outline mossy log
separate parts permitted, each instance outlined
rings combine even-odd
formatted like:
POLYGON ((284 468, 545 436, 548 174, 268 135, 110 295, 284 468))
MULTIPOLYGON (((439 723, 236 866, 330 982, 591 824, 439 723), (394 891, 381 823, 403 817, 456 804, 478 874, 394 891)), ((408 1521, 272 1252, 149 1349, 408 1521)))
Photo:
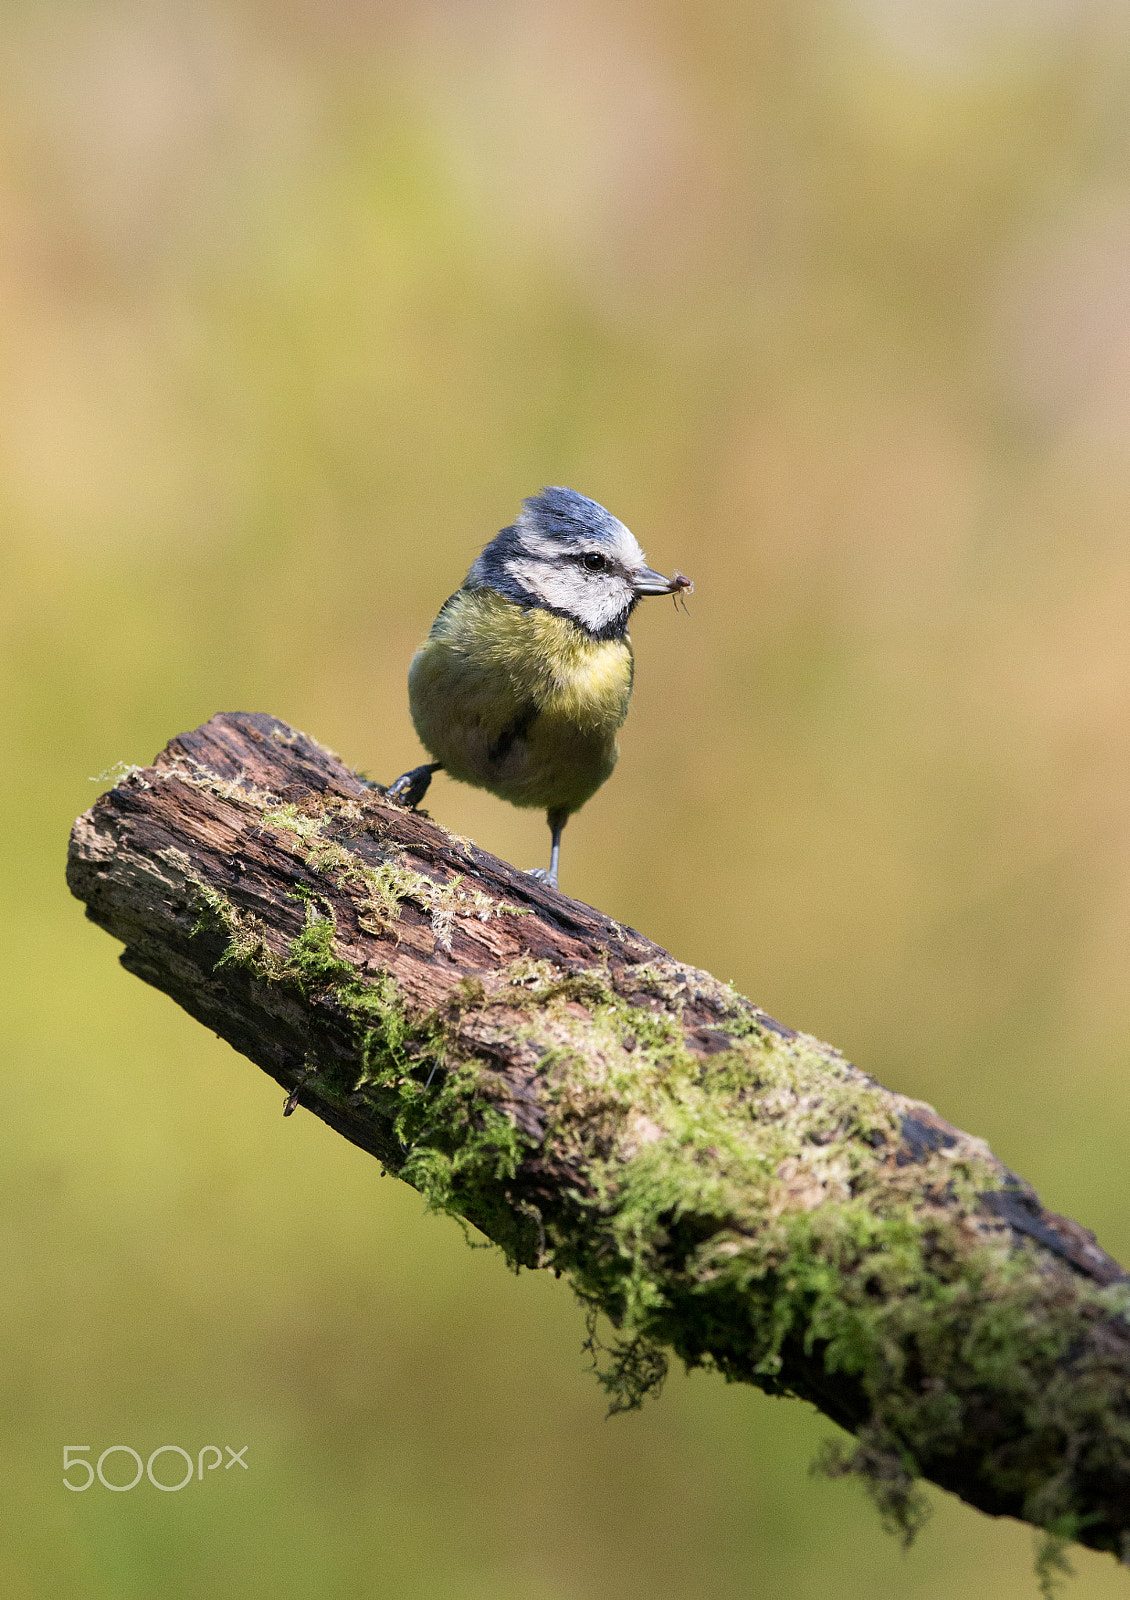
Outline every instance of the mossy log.
POLYGON ((275 1078, 289 1095, 441 1207, 480 1228, 517 1265, 552 1268, 619 1330, 602 1376, 616 1408, 634 1404, 661 1380, 667 1352, 770 1392, 805 1397, 855 1437, 831 1467, 864 1476, 888 1519, 908 1532, 919 1515, 915 1479, 926 1477, 988 1513, 1026 1519, 1050 1535, 1130 1557, 1130 1282, 1085 1228, 1053 1214, 986 1147, 921 1103, 885 1089, 830 1047, 780 1024, 721 982, 676 960, 640 934, 526 876, 420 815, 399 808, 317 743, 266 715, 224 715, 172 741, 150 769, 131 769, 73 827, 67 880, 93 920, 124 943, 123 966, 167 994, 275 1078))

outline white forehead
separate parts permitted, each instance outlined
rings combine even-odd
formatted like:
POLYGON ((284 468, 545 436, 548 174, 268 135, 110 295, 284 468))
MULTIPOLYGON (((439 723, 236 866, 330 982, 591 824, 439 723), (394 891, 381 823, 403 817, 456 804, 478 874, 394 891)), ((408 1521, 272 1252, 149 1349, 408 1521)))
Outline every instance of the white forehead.
POLYGON ((630 571, 646 565, 645 556, 635 537, 626 526, 611 516, 597 529, 572 531, 566 536, 551 534, 539 527, 536 516, 524 509, 517 518, 515 526, 523 551, 533 558, 549 561, 559 560, 563 554, 581 554, 588 550, 599 551, 630 571))

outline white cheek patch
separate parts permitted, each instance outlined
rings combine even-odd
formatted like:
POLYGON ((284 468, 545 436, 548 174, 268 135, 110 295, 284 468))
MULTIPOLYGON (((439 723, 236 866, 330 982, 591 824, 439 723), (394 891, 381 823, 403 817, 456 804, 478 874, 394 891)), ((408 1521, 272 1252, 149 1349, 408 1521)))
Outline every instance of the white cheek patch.
POLYGON ((563 610, 574 611, 583 594, 584 582, 579 571, 568 565, 531 556, 514 558, 507 563, 507 569, 524 587, 545 604, 563 610))
POLYGON ((559 558, 552 562, 520 557, 508 561, 507 569, 526 589, 545 605, 574 617, 593 631, 599 631, 620 616, 631 603, 632 593, 630 586, 620 577, 610 574, 598 578, 588 575, 571 563, 563 563, 559 558))

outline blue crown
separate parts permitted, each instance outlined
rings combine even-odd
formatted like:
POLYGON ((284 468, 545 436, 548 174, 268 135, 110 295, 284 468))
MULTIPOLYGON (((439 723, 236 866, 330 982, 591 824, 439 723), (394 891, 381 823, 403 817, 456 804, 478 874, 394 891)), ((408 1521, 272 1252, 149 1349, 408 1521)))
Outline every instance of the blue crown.
POLYGON ((545 487, 540 495, 526 498, 523 502, 524 512, 540 531, 564 541, 595 538, 609 542, 614 542, 621 524, 599 503, 565 486, 545 487))

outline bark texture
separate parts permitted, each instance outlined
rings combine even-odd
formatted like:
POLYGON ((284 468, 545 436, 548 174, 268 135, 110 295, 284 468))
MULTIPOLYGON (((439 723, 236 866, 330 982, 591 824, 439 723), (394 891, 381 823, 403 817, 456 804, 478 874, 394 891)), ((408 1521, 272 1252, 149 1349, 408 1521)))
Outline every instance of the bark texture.
POLYGON ((780 1024, 710 975, 682 964, 640 934, 533 880, 420 815, 400 810, 320 745, 269 716, 230 714, 173 740, 151 768, 131 770, 74 825, 67 880, 93 920, 124 943, 123 966, 163 991, 275 1078, 291 1097, 421 1191, 433 1205, 473 1222, 521 1266, 553 1268, 619 1329, 601 1376, 616 1408, 635 1405, 661 1382, 668 1352, 770 1391, 806 1397, 854 1437, 827 1465, 863 1475, 887 1519, 909 1534, 921 1510, 914 1482, 924 1476, 990 1514, 1021 1517, 1061 1539, 1130 1557, 1130 1283, 1086 1229, 1054 1214, 978 1140, 848 1064, 836 1050, 780 1024))

